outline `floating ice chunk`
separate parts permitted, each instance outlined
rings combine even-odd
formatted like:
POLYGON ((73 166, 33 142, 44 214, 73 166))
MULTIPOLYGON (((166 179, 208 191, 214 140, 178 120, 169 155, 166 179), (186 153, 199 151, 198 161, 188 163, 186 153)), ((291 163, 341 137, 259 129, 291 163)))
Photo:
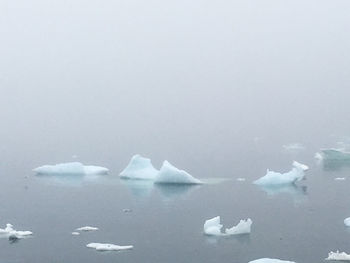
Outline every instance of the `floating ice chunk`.
POLYGON ((204 229, 204 233, 207 235, 217 236, 228 235, 232 235, 247 234, 251 232, 252 219, 243 220, 240 220, 240 221, 237 225, 225 230, 225 233, 222 233, 221 230, 223 226, 220 222, 220 216, 218 216, 211 219, 205 221, 203 229, 204 229))
POLYGON ((245 181, 247 179, 243 178, 237 178, 237 181, 245 181))
POLYGON ((345 253, 346 252, 340 252, 342 253, 338 252, 340 251, 334 252, 331 251, 328 255, 328 258, 324 259, 327 260, 344 261, 350 261, 350 255, 345 253))
POLYGON ((304 170, 299 167, 294 167, 292 170, 286 173, 280 173, 267 170, 267 171, 266 175, 253 182, 254 184, 261 185, 277 185, 292 184, 298 181, 300 181, 304 179, 305 175, 304 170))
POLYGON ((346 178, 344 177, 338 177, 333 180, 342 181, 346 180, 346 178))
POLYGON ((240 221, 237 225, 225 230, 225 234, 228 235, 232 235, 247 234, 251 232, 251 229, 252 221, 249 217, 247 220, 240 220, 240 221))
POLYGON ((323 155, 319 152, 316 152, 314 156, 315 159, 321 161, 323 159, 323 155))
POLYGON ((304 171, 310 170, 309 169, 309 167, 307 165, 300 163, 296 161, 293 161, 293 165, 294 167, 302 169, 304 171))
POLYGON ((96 227, 86 226, 78 228, 77 227, 76 231, 86 231, 84 232, 91 231, 95 231, 100 230, 96 227))
POLYGON ((306 148, 300 143, 289 143, 291 144, 283 145, 283 148, 288 151, 298 151, 303 150, 306 148))
POLYGON ((13 225, 11 224, 6 224, 6 227, 3 229, 0 228, 0 234, 1 234, 7 237, 12 240, 16 239, 20 239, 33 235, 33 232, 29 231, 20 231, 14 230, 13 225))
POLYGON ((62 175, 66 174, 73 175, 84 175, 89 174, 87 175, 96 174, 106 174, 108 173, 108 169, 103 167, 93 166, 85 166, 81 163, 77 162, 71 162, 69 163, 64 163, 53 165, 46 165, 33 169, 33 170, 36 174, 43 175, 62 175))
POLYGON ((344 224, 348 227, 350 227, 350 217, 349 217, 345 219, 344 220, 344 224))
POLYGON ((172 165, 167 161, 164 161, 162 166, 158 174, 155 179, 155 183, 163 183, 184 184, 202 184, 202 182, 186 172, 187 171, 180 170, 172 165))
POLYGON ((322 154, 321 153, 322 159, 327 160, 339 160, 343 161, 346 160, 350 160, 350 152, 345 151, 342 149, 325 149, 321 150, 322 154))
POLYGON ((138 155, 134 155, 125 169, 120 173, 120 177, 122 178, 133 179, 150 180, 154 180, 157 175, 159 171, 153 167, 153 166, 150 159, 142 157, 143 156, 138 155))
POLYGON ((112 244, 104 243, 90 243, 86 245, 88 246, 86 247, 90 248, 94 248, 98 251, 111 251, 128 250, 133 248, 133 246, 131 245, 125 246, 121 246, 112 244))
POLYGON ((218 216, 211 219, 205 221, 203 229, 204 229, 204 233, 207 235, 219 236, 222 235, 221 230, 223 226, 223 225, 220 224, 220 216, 218 216))
POLYGON ((72 232, 71 234, 75 236, 77 236, 81 234, 78 232, 72 232))
POLYGON ((278 259, 262 258, 260 259, 255 260, 253 261, 248 262, 250 263, 294 263, 296 262, 282 260, 278 259))

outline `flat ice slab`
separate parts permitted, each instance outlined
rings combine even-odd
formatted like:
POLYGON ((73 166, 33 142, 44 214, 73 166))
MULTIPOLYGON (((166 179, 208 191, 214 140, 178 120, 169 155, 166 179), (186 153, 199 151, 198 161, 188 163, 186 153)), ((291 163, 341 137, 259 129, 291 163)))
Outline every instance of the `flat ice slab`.
POLYGON ((126 250, 133 249, 133 246, 131 245, 125 246, 121 246, 113 244, 103 243, 90 243, 86 245, 89 248, 94 248, 98 251, 113 251, 126 250))
POLYGON ((125 169, 120 173, 120 177, 122 178, 131 179, 150 180, 154 180, 157 175, 159 171, 153 167, 153 166, 150 159, 142 157, 142 156, 137 154, 132 157, 129 163, 125 169))
POLYGON ((205 221, 203 228, 205 235, 218 236, 246 234, 249 234, 251 231, 252 220, 249 218, 246 220, 240 220, 240 221, 237 225, 232 227, 225 230, 225 233, 222 233, 221 230, 223 226, 220 222, 220 216, 218 216, 211 219, 205 221))
POLYGON ((38 167, 32 170, 37 174, 40 175, 63 175, 67 174, 72 175, 92 175, 107 174, 109 170, 107 168, 96 166, 84 166, 82 163, 78 162, 71 162, 67 163, 63 163, 54 165, 46 165, 38 167))
POLYGON ((84 232, 91 231, 95 231, 100 230, 96 227, 86 226, 78 228, 77 227, 76 231, 86 231, 84 232))
POLYGON ((345 219, 344 220, 344 224, 348 227, 350 227, 350 217, 349 217, 345 219))
POLYGON ((292 184, 298 181, 304 180, 305 176, 304 169, 299 166, 295 167, 294 165, 294 167, 291 171, 284 173, 280 173, 272 171, 267 170, 267 171, 266 175, 253 182, 254 184, 261 185, 279 185, 292 184))
POLYGON ((164 161, 162 166, 158 174, 155 179, 155 183, 179 184, 203 184, 200 180, 195 178, 191 175, 185 171, 179 169, 175 167, 167 161, 164 161))
POLYGON ((7 237, 10 239, 20 239, 33 235, 33 232, 29 231, 18 231, 13 228, 13 225, 8 223, 4 229, 1 229, 0 227, 0 235, 7 237))
POLYGON ((334 252, 331 251, 328 255, 328 256, 325 260, 343 261, 350 261, 350 255, 345 253, 346 252, 340 252, 342 253, 338 252, 340 251, 334 252))
POLYGON ((248 263, 294 263, 296 262, 282 260, 278 259, 264 258, 260 258, 262 259, 253 260, 255 261, 251 261, 248 263))

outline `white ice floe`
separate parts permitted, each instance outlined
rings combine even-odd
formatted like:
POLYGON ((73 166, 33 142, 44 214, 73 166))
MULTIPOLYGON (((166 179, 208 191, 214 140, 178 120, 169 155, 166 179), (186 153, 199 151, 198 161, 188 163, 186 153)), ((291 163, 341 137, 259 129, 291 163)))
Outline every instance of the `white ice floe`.
POLYGON ((111 251, 128 250, 133 248, 133 246, 131 245, 125 246, 121 246, 113 244, 103 243, 91 243, 87 244, 88 249, 89 248, 93 248, 97 250, 98 251, 111 251))
POLYGON ((107 174, 109 170, 107 168, 96 166, 84 166, 82 163, 78 162, 71 162, 67 163, 63 163, 54 165, 46 165, 38 167, 32 170, 37 174, 40 175, 63 175, 67 174, 72 175, 90 175, 107 174))
POLYGON ((100 229, 96 227, 86 226, 85 226, 83 227, 77 228, 76 231, 86 231, 84 232, 91 231, 96 231, 100 229))
POLYGON ((154 180, 157 175, 159 171, 153 167, 153 166, 150 159, 142 157, 142 156, 137 154, 132 157, 129 163, 125 169, 120 173, 120 177, 122 178, 131 179, 152 180, 154 180))
POLYGON ((225 233, 222 233, 221 230, 223 226, 220 222, 220 216, 218 216, 211 219, 205 221, 203 228, 205 235, 218 236, 238 235, 243 234, 249 234, 251 231, 252 220, 249 218, 246 220, 240 220, 240 221, 237 225, 225 230, 225 233))
POLYGON ((33 232, 29 231, 18 231, 13 228, 13 225, 8 223, 4 229, 1 229, 0 227, 0 235, 7 237, 10 239, 20 239, 33 235, 33 232))
POLYGON ((293 166, 297 168, 299 168, 305 171, 309 170, 309 167, 307 165, 300 163, 296 161, 293 161, 293 166))
POLYGON ((350 217, 349 217, 345 219, 344 220, 344 224, 348 227, 350 227, 350 217))
POLYGON ((337 251, 338 252, 331 252, 333 251, 329 252, 328 256, 329 257, 324 260, 344 261, 350 261, 350 255, 344 252, 339 253, 341 252, 337 251))
POLYGON ((184 184, 203 184, 200 180, 195 178, 191 175, 186 172, 187 171, 180 170, 172 165, 167 161, 164 161, 162 166, 158 174, 155 179, 155 183, 163 183, 184 184))
POLYGON ((78 232, 72 232, 71 234, 75 236, 77 236, 81 234, 78 232))
POLYGON ((300 143, 289 143, 291 144, 283 145, 283 148, 288 151, 298 151, 303 150, 306 148, 300 143))
POLYGON ((342 181, 346 180, 346 178, 344 177, 338 177, 333 180, 342 181))
POLYGON ((292 261, 288 261, 277 259, 265 258, 261 258, 261 259, 254 260, 249 262, 250 263, 296 263, 292 261))
POLYGON ((237 181, 245 181, 247 179, 243 178, 237 178, 237 181))
POLYGON ((299 167, 294 167, 291 171, 284 173, 280 173, 272 171, 267 170, 267 171, 266 175, 253 182, 254 184, 261 185, 279 185, 292 184, 305 178, 305 174, 304 169, 303 169, 299 167))

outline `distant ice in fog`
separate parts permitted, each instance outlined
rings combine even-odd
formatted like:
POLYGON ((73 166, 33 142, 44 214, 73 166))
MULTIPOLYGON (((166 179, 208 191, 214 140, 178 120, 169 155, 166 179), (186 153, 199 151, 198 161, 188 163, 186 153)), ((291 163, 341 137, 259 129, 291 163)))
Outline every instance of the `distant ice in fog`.
POLYGON ((195 178, 191 175, 185 171, 177 168, 171 164, 167 161, 164 161, 162 166, 158 174, 155 179, 155 183, 176 184, 203 184, 200 180, 195 178))
POLYGON ((307 165, 300 163, 296 161, 293 161, 293 165, 294 167, 302 169, 304 171, 310 170, 309 169, 309 167, 307 165))
POLYGON ((103 175, 108 174, 109 170, 107 168, 96 166, 84 166, 82 163, 78 162, 71 162, 67 163, 63 163, 54 165, 46 165, 38 167, 32 170, 37 174, 40 175, 95 175, 103 175))
POLYGON ((339 181, 343 181, 347 179, 344 177, 337 177, 333 180, 339 181))
POLYGON ((350 161, 350 152, 346 151, 343 149, 338 149, 331 148, 327 149, 322 149, 320 154, 322 160, 341 160, 341 161, 345 160, 350 161))
POLYGON ((277 185, 294 184, 295 182, 303 180, 305 177, 304 167, 302 167, 299 165, 295 166, 294 164, 294 168, 290 171, 285 173, 281 173, 267 170, 267 171, 266 175, 253 182, 254 184, 261 185, 277 185))
POLYGON ((142 157, 142 156, 137 154, 132 157, 129 163, 125 169, 120 173, 120 177, 122 178, 131 179, 154 180, 157 175, 159 171, 153 167, 153 166, 150 159, 142 157))
POLYGON ((331 252, 333 251, 329 252, 328 256, 325 260, 342 261, 350 261, 350 255, 344 252, 342 252, 340 253, 339 251, 335 252, 331 252))
POLYGON ((91 231, 96 231, 100 229, 96 227, 86 226, 85 226, 83 227, 77 228, 76 231, 86 231, 84 232, 91 231))
POLYGON ((345 219, 344 220, 344 224, 348 227, 350 227, 350 217, 349 217, 345 219))
POLYGON ((243 178, 237 178, 237 181, 245 181, 247 179, 243 178))
POLYGON ((220 222, 220 216, 218 216, 211 219, 205 221, 203 228, 204 232, 206 235, 217 236, 234 235, 247 234, 251 232, 251 230, 252 220, 248 218, 247 220, 240 220, 240 221, 237 225, 225 230, 225 233, 222 233, 221 230, 223 226, 220 222))
POLYGON ((283 148, 288 151, 300 151, 305 149, 305 147, 300 143, 292 143, 284 145, 283 144, 283 148))
POLYGON ((89 248, 94 248, 98 251, 115 251, 124 250, 128 250, 133 248, 134 247, 130 245, 126 246, 121 246, 113 244, 105 243, 90 243, 86 245, 89 248))
POLYGON ((29 231, 18 231, 13 228, 13 225, 8 223, 4 229, 1 229, 0 227, 0 236, 5 237, 6 237, 12 240, 25 238, 26 237, 33 235, 33 232, 29 231))
POLYGON ((261 258, 261 259, 254 260, 249 262, 250 263, 294 263, 296 262, 282 260, 278 259, 265 258, 261 258))

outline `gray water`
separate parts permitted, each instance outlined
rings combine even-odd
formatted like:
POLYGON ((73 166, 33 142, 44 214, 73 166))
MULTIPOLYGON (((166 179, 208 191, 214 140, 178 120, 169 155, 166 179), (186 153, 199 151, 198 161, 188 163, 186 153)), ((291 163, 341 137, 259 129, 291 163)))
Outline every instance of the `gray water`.
POLYGON ((279 258, 304 263, 322 262, 330 250, 349 251, 350 232, 342 223, 350 214, 349 180, 335 182, 334 177, 348 177, 350 165, 346 163, 317 164, 314 153, 325 147, 340 147, 349 142, 350 128, 349 120, 350 68, 349 1, 190 1, 127 1, 35 1, 2 0, 0 7, 0 228, 9 222, 19 230, 32 230, 35 236, 13 243, 0 238, 1 261, 33 263, 48 262, 231 262, 244 263, 262 257, 279 258), (118 175, 135 152, 149 157, 158 169, 165 158, 176 166, 210 183, 194 187, 159 186, 120 180, 118 175), (37 177, 30 171, 38 165, 75 161, 110 168, 110 175, 93 180, 74 178, 37 177), (289 171, 293 159, 311 166, 306 180, 287 188, 266 190, 253 185, 252 181, 264 175, 266 170, 289 171), (225 227, 231 227, 241 219, 250 217, 254 221, 251 235, 215 238, 203 236, 204 220, 221 215, 225 227), (113 243, 121 245, 135 245, 131 251, 101 253, 85 247, 90 242, 113 243), (75 228, 86 225, 98 226, 100 231, 71 236, 75 228), (294 152, 286 151, 282 145, 295 142, 303 144, 306 149, 294 152), (245 182, 236 181, 240 177, 246 178, 245 182), (122 209, 132 209, 126 214, 122 209))

